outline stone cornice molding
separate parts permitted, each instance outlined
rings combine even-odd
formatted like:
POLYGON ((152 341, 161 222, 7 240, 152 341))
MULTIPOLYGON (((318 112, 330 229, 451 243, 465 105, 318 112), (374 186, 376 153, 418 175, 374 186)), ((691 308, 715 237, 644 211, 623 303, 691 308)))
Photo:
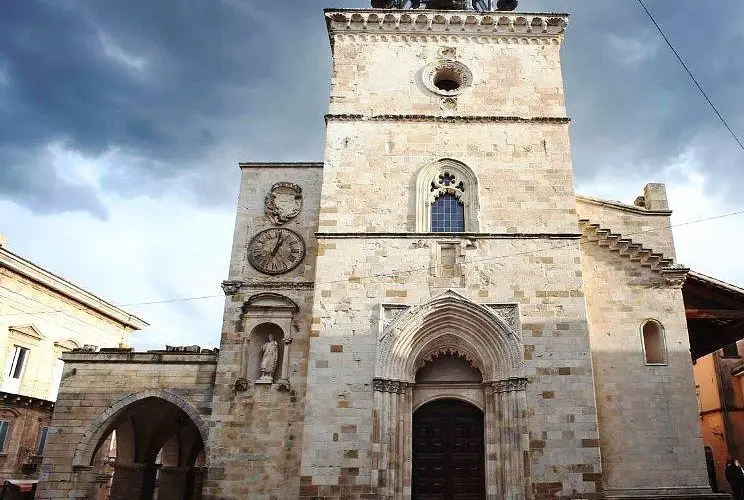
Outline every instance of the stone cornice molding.
POLYGON ((285 162, 239 162, 239 168, 244 169, 267 169, 290 168, 323 168, 325 163, 319 162, 295 162, 291 163, 285 162))
POLYGON ((325 16, 329 34, 333 43, 333 37, 349 34, 417 35, 421 36, 436 35, 445 35, 463 37, 478 37, 483 39, 504 41, 513 40, 518 41, 528 39, 539 41, 547 40, 552 43, 560 43, 567 27, 570 15, 566 14, 552 13, 535 13, 451 11, 420 9, 411 10, 389 9, 325 9, 325 16))
POLYGON ((62 359, 65 363, 70 364, 82 363, 83 364, 106 364, 110 363, 139 364, 167 364, 190 365, 198 365, 205 364, 216 365, 218 360, 219 354, 215 352, 202 352, 194 353, 179 351, 126 352, 92 352, 70 351, 62 354, 62 359))
POLYGON ((531 124, 537 123, 550 124, 567 124, 571 122, 571 119, 566 117, 527 117, 505 116, 479 115, 459 115, 445 116, 439 115, 407 114, 395 115, 397 114, 374 115, 371 116, 359 114, 326 114, 325 119, 326 123, 333 121, 351 122, 352 121, 369 121, 378 122, 382 121, 411 122, 429 122, 452 123, 460 122, 465 123, 508 123, 531 124))
POLYGON ((455 239, 478 240, 492 240, 537 239, 562 240, 576 240, 582 237, 582 233, 434 233, 428 232, 418 233, 414 232, 400 233, 355 233, 341 232, 337 233, 321 232, 315 233, 316 238, 321 239, 399 239, 440 240, 444 239, 449 240, 455 239))
POLYGON ((664 211, 658 211, 650 210, 632 205, 625 204, 617 201, 606 200, 580 195, 575 195, 578 202, 596 205, 638 215, 653 216, 663 216, 667 217, 672 215, 672 210, 664 211))
POLYGON ((33 407, 51 412, 54 408, 56 402, 38 398, 6 392, 0 392, 0 404, 3 405, 3 409, 12 409, 15 407, 33 407))
POLYGON ((89 309, 103 315, 132 330, 139 330, 149 326, 147 322, 109 303, 87 291, 11 252, 4 248, 0 247, 0 269, 5 268, 26 278, 40 285, 49 291, 56 293, 89 309))
POLYGON ((314 287, 314 282, 302 281, 252 281, 228 280, 222 282, 221 286, 226 296, 236 295, 244 290, 253 290, 257 289, 266 290, 312 290, 314 287))

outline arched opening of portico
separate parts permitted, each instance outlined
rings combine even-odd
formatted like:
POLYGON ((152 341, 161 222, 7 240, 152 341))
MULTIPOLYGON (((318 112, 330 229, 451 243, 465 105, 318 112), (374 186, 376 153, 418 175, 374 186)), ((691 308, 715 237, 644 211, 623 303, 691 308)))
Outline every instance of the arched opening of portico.
POLYGON ((201 489, 204 472, 204 438, 200 429, 190 416, 177 405, 159 397, 147 397, 134 402, 114 413, 95 434, 98 438, 89 463, 80 465, 90 466, 104 478, 108 476, 108 480, 99 484, 92 496, 98 500, 152 500, 156 499, 193 500, 201 498, 201 489))

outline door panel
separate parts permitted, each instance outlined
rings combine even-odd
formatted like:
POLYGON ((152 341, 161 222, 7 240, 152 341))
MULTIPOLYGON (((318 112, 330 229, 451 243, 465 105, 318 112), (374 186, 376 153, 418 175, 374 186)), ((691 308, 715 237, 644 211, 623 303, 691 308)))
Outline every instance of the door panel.
POLYGON ((483 416, 481 411, 469 404, 455 400, 441 400, 425 405, 415 412, 413 419, 413 500, 485 500, 483 416))

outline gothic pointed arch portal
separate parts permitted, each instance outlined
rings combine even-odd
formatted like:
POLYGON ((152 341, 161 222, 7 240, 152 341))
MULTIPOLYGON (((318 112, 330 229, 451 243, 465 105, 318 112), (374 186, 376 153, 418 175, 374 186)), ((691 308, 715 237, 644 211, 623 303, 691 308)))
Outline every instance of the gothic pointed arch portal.
POLYGON ((406 310, 385 327, 378 342, 375 370, 373 420, 373 486, 377 486, 381 498, 399 500, 412 498, 412 426, 414 409, 430 401, 444 398, 466 400, 484 410, 485 447, 484 462, 486 499, 524 500, 525 496, 524 455, 528 438, 525 417, 526 405, 524 367, 516 306, 478 305, 454 291, 448 291, 423 304, 406 310), (434 384, 424 387, 416 382, 416 373, 430 362, 444 355, 464 359, 471 368, 481 374, 480 382, 458 386, 451 383, 434 384), (509 321, 496 311, 503 311, 514 306, 514 317, 509 321))

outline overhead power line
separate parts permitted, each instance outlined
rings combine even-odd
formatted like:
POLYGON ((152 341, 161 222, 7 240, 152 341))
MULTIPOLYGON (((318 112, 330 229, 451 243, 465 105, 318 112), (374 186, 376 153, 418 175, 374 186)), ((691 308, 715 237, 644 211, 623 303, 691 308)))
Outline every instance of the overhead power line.
MULTIPOLYGON (((737 211, 674 224, 666 225, 640 231, 622 234, 624 237, 650 233, 662 230, 702 223, 744 214, 744 208, 737 211)), ((504 255, 466 261, 462 265, 468 265, 501 260, 514 257, 522 256, 571 247, 574 243, 569 243, 504 255)), ((163 304, 219 298, 225 297, 223 293, 218 295, 206 295, 131 303, 119 304, 115 307, 131 307, 163 304)), ((365 279, 391 277, 418 272, 425 272, 430 270, 431 266, 412 269, 372 274, 358 277, 361 279, 365 279)), ((45 314, 66 313, 66 310, 51 310, 32 313, 20 313, 0 314, 0 317, 9 316, 35 316, 45 314)), ((325 281, 316 281, 315 285, 333 284, 349 281, 345 277, 344 279, 325 281)), ((8 287, 0 286, 6 289, 8 287)))
POLYGON ((697 88, 704 97, 707 102, 742 150, 744 150, 744 144, 716 106, 701 85, 672 43, 645 4, 643 0, 637 0, 666 43, 678 60, 697 88))

